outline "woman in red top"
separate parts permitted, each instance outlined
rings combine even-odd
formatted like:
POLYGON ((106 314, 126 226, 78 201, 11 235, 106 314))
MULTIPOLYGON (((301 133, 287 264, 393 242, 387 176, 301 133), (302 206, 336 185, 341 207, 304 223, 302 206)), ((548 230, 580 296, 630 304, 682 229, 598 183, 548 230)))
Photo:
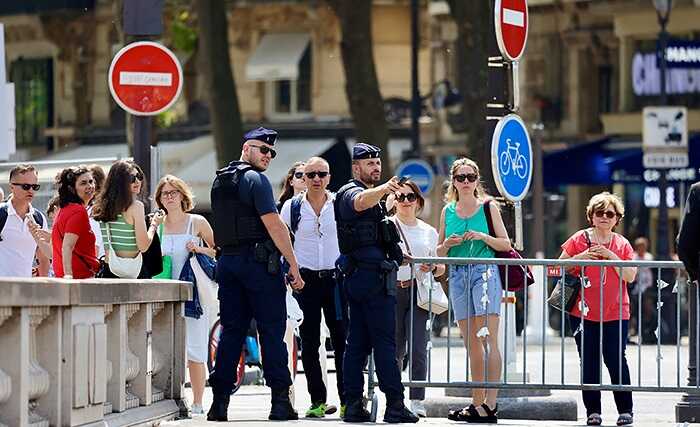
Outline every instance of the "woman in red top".
POLYGON ((94 277, 99 265, 95 251, 95 236, 90 226, 86 205, 93 197, 95 189, 94 180, 90 171, 84 166, 65 168, 57 178, 58 201, 60 209, 54 222, 52 232, 53 266, 56 277, 80 279, 94 277))
MULTIPOLYGON (((597 384, 600 380, 600 359, 601 353, 613 384, 630 384, 630 375, 625 353, 630 313, 627 284, 634 280, 637 269, 633 267, 584 267, 584 274, 586 285, 581 291, 569 317, 571 326, 583 366, 583 384, 597 384), (600 344, 601 320, 603 338, 601 351, 600 344), (602 302, 601 297, 601 276, 602 280, 602 302)), ((632 260, 634 251, 628 239, 613 231, 624 215, 624 205, 618 197, 607 192, 592 196, 585 213, 592 227, 576 232, 562 246, 561 259, 569 258, 580 260, 632 260)), ((582 394, 587 413, 587 425, 601 425, 601 391, 583 390, 582 394)), ((632 425, 633 404, 631 392, 613 392, 619 415, 617 425, 632 425)), ((580 269, 576 268, 574 273, 579 275, 580 269)))

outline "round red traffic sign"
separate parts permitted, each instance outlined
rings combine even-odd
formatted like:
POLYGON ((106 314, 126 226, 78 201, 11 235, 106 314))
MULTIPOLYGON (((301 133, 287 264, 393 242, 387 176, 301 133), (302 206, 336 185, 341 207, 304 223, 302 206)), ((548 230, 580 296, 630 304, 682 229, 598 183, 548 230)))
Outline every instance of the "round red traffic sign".
POLYGON ((158 114, 170 108, 176 101, 180 94, 183 82, 181 65, 173 53, 165 47, 157 43, 146 41, 132 43, 124 47, 116 54, 111 63, 108 74, 108 82, 110 91, 115 101, 126 111, 132 114, 145 116, 158 114))
POLYGON ((526 43, 528 31, 528 15, 527 0, 496 0, 495 5, 494 12, 496 35, 499 48, 505 59, 512 61, 518 61, 524 51, 526 43))

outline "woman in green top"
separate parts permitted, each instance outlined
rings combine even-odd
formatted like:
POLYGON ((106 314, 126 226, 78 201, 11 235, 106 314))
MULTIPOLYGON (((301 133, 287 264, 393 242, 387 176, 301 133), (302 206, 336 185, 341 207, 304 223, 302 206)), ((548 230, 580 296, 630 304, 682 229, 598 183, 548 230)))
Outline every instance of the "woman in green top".
MULTIPOLYGON (((159 213, 154 215, 148 229, 146 229, 145 209, 144 205, 138 198, 144 177, 139 168, 132 162, 121 160, 114 163, 111 167, 100 194, 93 209, 93 217, 100 223, 105 249, 105 261, 109 266, 109 258, 107 245, 111 245, 116 255, 121 258, 134 258, 149 248, 158 226, 162 221, 163 215, 159 213)), ((108 267, 104 272, 109 272, 108 267)))
MULTIPOLYGON (((476 163, 466 157, 455 161, 451 169, 451 182, 447 192, 447 204, 443 209, 441 217, 437 255, 464 258, 494 258, 494 251, 507 251, 512 247, 495 200, 488 203, 489 212, 485 212, 484 203, 488 198, 479 179, 479 169, 476 163), (491 215, 496 237, 490 236, 486 215, 491 215)), ((499 381, 501 372, 501 356, 498 346, 498 328, 502 290, 497 265, 471 264, 450 267, 449 294, 455 319, 458 323, 465 346, 468 350, 473 382, 499 381), (485 372, 484 356, 486 352, 489 372, 485 372)), ((447 418, 464 421, 488 423, 497 423, 497 389, 473 389, 473 404, 460 410, 451 410, 447 418)))

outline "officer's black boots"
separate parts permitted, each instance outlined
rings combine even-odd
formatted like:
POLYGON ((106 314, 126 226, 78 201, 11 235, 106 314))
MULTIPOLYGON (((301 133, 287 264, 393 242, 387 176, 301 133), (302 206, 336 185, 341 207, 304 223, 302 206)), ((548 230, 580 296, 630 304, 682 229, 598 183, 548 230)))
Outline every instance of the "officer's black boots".
POLYGON ((384 422, 391 423, 416 423, 419 421, 419 417, 414 414, 408 409, 405 406, 402 400, 398 400, 387 404, 387 406, 384 417, 384 422))
POLYGON ((225 422, 229 420, 227 420, 227 412, 229 403, 230 395, 226 394, 224 395, 218 394, 214 394, 213 402, 208 412, 207 417, 207 421, 221 421, 225 422))
POLYGON ((358 400, 348 401, 343 422, 354 423, 370 422, 371 418, 370 413, 365 409, 364 400, 360 399, 358 400))
POLYGON ((272 389, 271 394, 271 409, 268 419, 273 420, 285 421, 288 420, 298 420, 298 415, 290 401, 289 392, 289 388, 282 388, 280 389, 272 389))

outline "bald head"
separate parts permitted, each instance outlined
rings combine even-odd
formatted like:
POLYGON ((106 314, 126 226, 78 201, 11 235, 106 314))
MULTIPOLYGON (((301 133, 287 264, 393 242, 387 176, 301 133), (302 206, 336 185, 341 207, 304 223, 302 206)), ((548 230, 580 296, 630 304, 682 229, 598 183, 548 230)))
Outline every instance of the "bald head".
POLYGON ((307 186, 307 190, 310 194, 317 193, 324 193, 330 181, 330 173, 329 164, 325 159, 318 157, 312 157, 305 162, 304 171, 304 180, 307 186))

